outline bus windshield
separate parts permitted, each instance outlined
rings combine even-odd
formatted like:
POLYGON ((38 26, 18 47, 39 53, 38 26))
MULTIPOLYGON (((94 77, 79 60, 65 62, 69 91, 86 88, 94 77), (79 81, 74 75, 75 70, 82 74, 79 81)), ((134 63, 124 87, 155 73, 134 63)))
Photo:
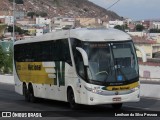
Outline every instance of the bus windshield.
MULTIPOLYGON (((137 60, 134 47, 132 41, 126 42, 80 42, 79 40, 78 44, 72 48, 74 51, 74 47, 79 47, 83 48, 86 52, 88 56, 89 65, 87 71, 87 75, 89 80, 93 81, 109 83, 120 83, 129 81, 133 80, 139 76, 138 71, 138 67, 137 60)), ((77 72, 82 78, 85 78, 85 71, 83 66, 83 60, 80 54, 81 53, 76 52, 74 55, 77 72)))

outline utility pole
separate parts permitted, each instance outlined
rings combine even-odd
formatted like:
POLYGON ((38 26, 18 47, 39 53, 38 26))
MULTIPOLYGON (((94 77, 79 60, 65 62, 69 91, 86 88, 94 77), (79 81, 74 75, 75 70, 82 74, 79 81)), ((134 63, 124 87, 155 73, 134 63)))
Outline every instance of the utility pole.
POLYGON ((13 0, 13 44, 15 40, 15 0, 13 0))

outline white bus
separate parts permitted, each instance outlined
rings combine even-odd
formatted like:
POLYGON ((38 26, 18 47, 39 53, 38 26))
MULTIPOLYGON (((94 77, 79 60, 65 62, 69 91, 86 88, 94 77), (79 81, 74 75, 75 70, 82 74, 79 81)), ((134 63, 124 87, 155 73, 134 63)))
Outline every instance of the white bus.
POLYGON ((139 70, 135 48, 130 36, 122 31, 114 29, 73 29, 71 30, 67 30, 50 33, 37 37, 31 38, 27 40, 22 40, 15 42, 14 47, 14 68, 15 90, 18 94, 24 95, 26 101, 35 102, 36 98, 43 98, 62 101, 69 102, 72 109, 76 108, 80 104, 91 105, 106 104, 110 104, 117 109, 122 107, 122 103, 129 102, 136 102, 140 100, 140 93, 139 70))

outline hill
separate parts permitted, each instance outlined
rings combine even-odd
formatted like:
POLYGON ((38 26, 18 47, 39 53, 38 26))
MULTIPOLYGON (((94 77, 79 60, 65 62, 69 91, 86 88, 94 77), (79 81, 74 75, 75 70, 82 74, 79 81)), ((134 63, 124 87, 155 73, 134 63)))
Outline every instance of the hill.
MULTIPOLYGON (((87 0, 16 0, 17 3, 21 3, 20 4, 16 4, 16 10, 19 11, 23 11, 27 14, 29 12, 34 12, 38 14, 41 13, 47 13, 47 16, 50 17, 60 16, 75 17, 96 17, 101 18, 106 15, 107 15, 110 20, 119 19, 121 19, 122 18, 115 13, 111 11, 109 11, 87 0)), ((0 10, 10 11, 11 14, 12 8, 12 1, 14 0, 1 0, 0 3, 0 10)))

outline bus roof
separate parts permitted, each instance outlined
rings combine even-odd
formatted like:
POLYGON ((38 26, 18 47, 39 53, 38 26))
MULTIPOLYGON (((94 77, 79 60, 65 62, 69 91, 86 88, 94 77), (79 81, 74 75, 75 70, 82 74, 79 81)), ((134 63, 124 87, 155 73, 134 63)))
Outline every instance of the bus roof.
POLYGON ((89 28, 76 28, 78 29, 65 30, 53 32, 49 33, 39 36, 31 38, 24 40, 16 41, 15 44, 19 44, 35 42, 44 41, 55 40, 67 38, 74 38, 78 39, 82 41, 92 41, 97 42, 97 41, 101 42, 108 41, 124 41, 131 40, 131 37, 126 33, 122 31, 115 29, 99 29, 91 28, 93 29, 89 28))

